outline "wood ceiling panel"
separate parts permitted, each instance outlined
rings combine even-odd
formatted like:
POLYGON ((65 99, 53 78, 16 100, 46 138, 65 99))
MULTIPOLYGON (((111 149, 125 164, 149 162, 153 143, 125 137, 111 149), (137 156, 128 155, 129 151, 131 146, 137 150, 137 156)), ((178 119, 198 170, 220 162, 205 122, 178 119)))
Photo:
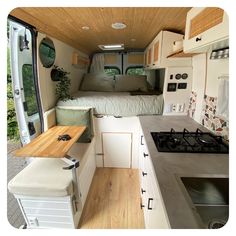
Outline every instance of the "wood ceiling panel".
POLYGON ((68 8, 50 7, 26 8, 15 8, 10 14, 34 26, 39 31, 48 35, 56 38, 80 50, 89 54, 99 50, 98 45, 101 44, 107 44, 124 43, 126 49, 144 49, 161 30, 171 30, 177 32, 184 33, 186 14, 191 9, 186 7, 168 8, 147 8, 123 7, 85 8, 68 8), (115 30, 111 28, 111 24, 117 22, 123 22, 128 26, 122 30, 115 30), (81 28, 83 26, 89 26, 90 30, 86 31, 81 28), (130 41, 133 38, 137 40, 134 42, 130 41))

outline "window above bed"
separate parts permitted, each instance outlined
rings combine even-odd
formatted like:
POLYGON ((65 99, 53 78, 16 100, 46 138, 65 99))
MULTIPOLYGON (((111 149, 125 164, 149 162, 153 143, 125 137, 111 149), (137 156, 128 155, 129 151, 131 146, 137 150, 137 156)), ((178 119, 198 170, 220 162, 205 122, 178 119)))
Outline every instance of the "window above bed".
POLYGON ((126 74, 129 75, 145 75, 144 68, 141 66, 134 66, 136 67, 131 66, 133 67, 128 67, 126 70, 126 74))
POLYGON ((105 66, 104 69, 105 73, 110 76, 113 76, 121 74, 120 73, 120 69, 118 67, 112 66, 105 66))

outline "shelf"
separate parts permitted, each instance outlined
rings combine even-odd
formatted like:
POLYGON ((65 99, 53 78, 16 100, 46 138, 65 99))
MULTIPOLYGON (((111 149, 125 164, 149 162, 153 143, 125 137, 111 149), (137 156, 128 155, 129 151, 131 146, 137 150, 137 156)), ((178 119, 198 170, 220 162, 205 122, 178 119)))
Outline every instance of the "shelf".
POLYGON ((81 56, 76 52, 74 52, 72 56, 72 65, 77 66, 82 68, 86 68, 84 67, 88 66, 89 62, 89 59, 81 56))
POLYGON ((191 57, 200 53, 184 53, 182 49, 173 53, 166 57, 169 58, 182 58, 191 57))

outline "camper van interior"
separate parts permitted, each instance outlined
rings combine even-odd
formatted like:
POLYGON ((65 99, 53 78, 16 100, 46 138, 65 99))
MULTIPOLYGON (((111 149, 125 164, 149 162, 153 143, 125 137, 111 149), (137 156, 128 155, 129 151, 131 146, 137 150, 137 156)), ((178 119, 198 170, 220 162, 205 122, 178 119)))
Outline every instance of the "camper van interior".
POLYGON ((8 16, 12 89, 21 145, 14 153, 14 161, 24 160, 28 163, 8 181, 8 191, 14 198, 20 211, 19 215, 24 221, 22 228, 32 229, 39 228, 108 229, 204 229, 221 228, 227 223, 229 212, 229 119, 228 111, 229 95, 229 25, 227 13, 223 9, 215 7, 37 7, 23 7, 13 9, 8 16))

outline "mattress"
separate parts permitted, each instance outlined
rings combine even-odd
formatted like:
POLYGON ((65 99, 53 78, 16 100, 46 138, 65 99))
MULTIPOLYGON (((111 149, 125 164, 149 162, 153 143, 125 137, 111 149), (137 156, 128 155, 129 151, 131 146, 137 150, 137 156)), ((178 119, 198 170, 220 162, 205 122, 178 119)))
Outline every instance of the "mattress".
POLYGON ((155 115, 159 115, 162 114, 163 108, 163 95, 136 95, 134 96, 127 92, 101 92, 83 91, 79 91, 73 95, 73 99, 65 101, 59 101, 56 106, 67 107, 90 107, 94 108, 94 115, 100 115, 125 116, 155 115))

